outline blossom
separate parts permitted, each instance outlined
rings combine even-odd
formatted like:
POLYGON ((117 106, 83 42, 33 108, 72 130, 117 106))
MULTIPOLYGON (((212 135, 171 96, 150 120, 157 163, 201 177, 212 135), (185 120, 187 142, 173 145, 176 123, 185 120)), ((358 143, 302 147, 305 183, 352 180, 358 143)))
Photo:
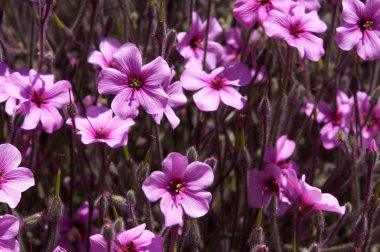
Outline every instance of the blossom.
POLYGON ((358 0, 342 0, 343 10, 342 16, 344 23, 336 29, 336 41, 338 45, 342 50, 349 51, 356 47, 358 55, 364 60, 375 60, 380 58, 380 2, 376 0, 369 0, 364 3, 358 0))
POLYGON ((201 89, 193 96, 194 101, 199 109, 203 111, 213 111, 217 110, 221 101, 225 104, 239 110, 245 106, 246 100, 234 87, 239 87, 249 85, 252 77, 249 68, 245 65, 241 63, 227 67, 218 67, 209 74, 199 69, 186 69, 183 73, 180 80, 184 89, 193 91, 201 89))
POLYGON ((275 164, 281 168, 284 173, 285 171, 285 174, 288 169, 290 169, 294 170, 297 174, 298 170, 298 165, 293 161, 291 160, 287 161, 294 152, 296 145, 294 141, 288 139, 287 135, 282 135, 276 142, 276 148, 268 147, 265 151, 264 160, 267 162, 275 164))
POLYGON ((172 128, 174 129, 179 125, 180 121, 178 117, 174 112, 173 108, 176 107, 180 106, 186 103, 187 99, 183 92, 182 86, 180 82, 178 81, 175 82, 171 84, 172 80, 173 79, 175 75, 175 71, 173 67, 172 66, 170 76, 167 81, 163 84, 163 87, 164 91, 168 94, 169 100, 168 98, 168 103, 164 110, 160 113, 156 115, 152 116, 157 124, 159 124, 162 119, 164 114, 166 116, 170 123, 172 128))
MULTIPOLYGON (((184 58, 186 63, 186 67, 193 67, 202 68, 204 55, 204 48, 206 29, 206 21, 203 23, 199 16, 196 12, 192 12, 192 23, 187 33, 181 31, 177 36, 178 44, 177 48, 179 52, 184 58)), ((223 47, 216 41, 222 33, 222 29, 219 23, 216 18, 212 18, 211 17, 209 27, 207 49, 206 66, 210 69, 214 69, 217 65, 224 53, 223 47)))
MULTIPOLYGON (((116 148, 127 145, 128 141, 128 134, 131 128, 134 124, 134 121, 132 119, 128 118, 124 120, 116 116, 114 118, 112 110, 104 107, 94 106, 89 106, 86 111, 87 113, 87 118, 77 117, 75 120, 75 125, 78 130, 78 134, 81 135, 81 139, 84 144, 88 144, 98 142, 106 143, 109 147, 116 148)), ((68 119, 68 124, 73 124, 70 119, 68 119)))
POLYGON ((324 55, 323 40, 312 33, 321 33, 327 30, 327 25, 320 19, 316 11, 312 11, 308 13, 305 12, 305 6, 300 3, 290 8, 284 8, 283 11, 274 9, 269 12, 263 23, 264 30, 269 37, 277 39, 283 39, 287 42, 289 46, 297 48, 301 59, 305 56, 310 60, 317 61, 324 55))
POLYGON ((17 148, 10 144, 0 144, 0 201, 8 204, 10 208, 15 208, 18 204, 21 198, 21 192, 24 192, 35 184, 32 172, 28 169, 23 167, 17 167, 20 165, 22 158, 21 154, 17 148))
POLYGON ((212 197, 211 193, 203 190, 212 184, 214 177, 211 167, 204 163, 197 161, 188 164, 188 158, 180 153, 172 152, 166 157, 162 163, 164 172, 158 171, 154 171, 143 183, 142 188, 149 201, 154 202, 161 199, 160 206, 161 210, 165 217, 165 226, 183 225, 183 211, 192 218, 198 218, 205 215, 208 211, 212 197))
MULTIPOLYGON (((323 101, 319 101, 317 109, 317 116, 316 118, 318 122, 324 124, 320 131, 322 144, 325 149, 331 149, 336 147, 340 144, 337 140, 339 134, 342 132, 349 133, 351 115, 352 107, 352 101, 343 91, 339 91, 336 97, 336 108, 332 109, 323 101)), ((307 103, 305 109, 306 116, 310 116, 313 112, 314 104, 312 103, 307 103)))
POLYGON ((0 216, 0 250, 3 252, 10 252, 19 251, 20 249, 19 244, 16 238, 19 232, 19 220, 16 216, 5 214, 7 215, 4 215, 0 216))
POLYGON ((170 69, 167 63, 162 57, 158 57, 149 63, 143 66, 141 54, 138 48, 132 44, 121 48, 113 56, 115 68, 104 68, 100 73, 98 79, 98 89, 101 94, 117 94, 112 102, 111 106, 116 115, 123 119, 130 117, 134 117, 138 115, 138 109, 140 105, 144 108, 147 113, 154 115, 162 112, 166 106, 168 101, 168 96, 163 89, 162 84, 170 77, 170 69))
MULTIPOLYGON (((5 102, 6 102, 5 109, 6 113, 11 116, 12 116, 15 108, 18 102, 16 98, 10 97, 10 95, 5 91, 5 86, 11 73, 9 68, 7 64, 0 63, 0 103, 5 102)), ((18 72, 23 75, 25 75, 25 71, 21 68, 18 72)))
POLYGON ((71 87, 70 82, 64 80, 54 83, 54 75, 45 75, 37 73, 35 70, 31 69, 28 76, 24 76, 17 72, 11 74, 5 87, 6 92, 12 97, 20 100, 19 113, 25 113, 25 119, 21 127, 22 129, 29 130, 35 129, 41 121, 43 130, 49 133, 51 133, 61 127, 63 123, 63 119, 58 110, 70 102, 69 91, 71 87))
POLYGON ((67 250, 59 246, 57 246, 54 250, 53 252, 67 252, 67 250))
MULTIPOLYGON (((248 201, 250 206, 254 208, 260 208, 262 205, 266 213, 272 197, 276 197, 278 200, 278 209, 276 214, 280 215, 284 214, 291 204, 292 199, 289 195, 291 194, 285 191, 288 191, 287 184, 287 177, 285 177, 281 170, 277 165, 270 163, 265 165, 265 171, 253 170, 248 171, 248 201)), ((294 171, 290 175, 296 176, 294 171)))
POLYGON ((295 189, 300 199, 299 207, 302 208, 310 207, 314 210, 318 210, 334 212, 341 214, 345 214, 346 206, 340 206, 338 201, 333 195, 326 193, 322 193, 320 189, 315 187, 311 186, 305 182, 305 176, 304 174, 295 186, 295 189))

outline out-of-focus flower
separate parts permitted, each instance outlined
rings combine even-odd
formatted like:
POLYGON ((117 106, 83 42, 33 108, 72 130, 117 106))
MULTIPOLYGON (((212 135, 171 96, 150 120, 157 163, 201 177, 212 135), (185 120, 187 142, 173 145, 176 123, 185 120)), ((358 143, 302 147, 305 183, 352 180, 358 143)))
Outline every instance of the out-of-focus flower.
POLYGON ((19 244, 16 238, 19 232, 19 220, 16 216, 5 214, 7 215, 4 215, 0 216, 0 251, 5 252, 12 252, 19 251, 20 249, 19 244))
POLYGON ((287 192, 290 188, 287 189, 288 179, 296 179, 296 175, 294 171, 290 174, 295 178, 289 178, 284 175, 281 170, 277 165, 271 163, 265 164, 265 171, 251 170, 248 173, 248 200, 251 207, 255 208, 259 208, 263 206, 265 213, 271 201, 272 197, 276 197, 278 201, 277 215, 283 215, 286 211, 291 205, 292 198, 287 195, 292 194, 287 192))
POLYGON ((229 67, 220 67, 214 70, 209 74, 199 69, 186 69, 183 73, 180 80, 184 89, 194 91, 201 90, 194 94, 193 98, 198 108, 203 111, 213 111, 217 110, 221 101, 225 104, 239 110, 243 108, 247 100, 233 87, 239 87, 249 85, 252 77, 249 68, 244 64, 240 63, 229 67))
POLYGON ((54 250, 53 252, 67 252, 67 250, 59 246, 57 246, 54 250))
MULTIPOLYGON (((104 107, 91 106, 86 109, 87 114, 87 118, 77 117, 75 120, 75 125, 78 130, 78 134, 81 134, 81 139, 84 144, 88 144, 92 143, 101 142, 105 143, 111 147, 116 148, 127 145, 128 141, 128 134, 131 128, 134 124, 133 120, 129 118, 123 120, 116 116, 114 118, 112 110, 104 107)), ((68 124, 73 125, 70 117, 68 120, 68 124)))
POLYGON ((380 58, 380 2, 377 0, 369 0, 364 3, 358 0, 342 0, 343 7, 343 11, 342 15, 344 23, 336 29, 336 41, 339 47, 343 50, 348 51, 356 48, 358 55, 364 60, 375 60, 380 58))
POLYGON ((276 144, 276 148, 268 147, 265 151, 264 160, 269 163, 272 163, 280 167, 282 171, 286 173, 289 169, 291 169, 298 173, 298 166, 294 161, 290 160, 288 160, 290 157, 294 152, 296 146, 295 142, 289 139, 288 139, 287 135, 283 135, 277 140, 276 144))
POLYGON ((297 48, 301 59, 306 55, 307 58, 312 61, 317 61, 324 55, 323 43, 322 39, 314 35, 314 33, 321 33, 327 30, 327 25, 320 19, 316 11, 312 11, 308 13, 305 12, 305 6, 301 3, 297 3, 292 7, 281 10, 274 9, 269 12, 263 23, 264 29, 267 35, 272 38, 279 39, 283 39, 287 42, 289 46, 297 48))
MULTIPOLYGON (((348 133, 349 131, 351 115, 352 107, 352 100, 348 98, 344 92, 339 91, 336 98, 336 107, 333 111, 323 100, 318 103, 317 114, 317 122, 324 124, 320 131, 322 143, 325 149, 331 149, 336 147, 340 144, 337 139, 340 132, 348 133)), ((305 112, 308 117, 313 113, 314 103, 307 103, 305 107, 305 112)))
POLYGON ((70 82, 63 80, 54 83, 54 75, 45 75, 37 73, 35 70, 31 69, 28 76, 24 76, 17 72, 12 73, 9 77, 5 87, 6 92, 13 98, 20 100, 19 113, 25 113, 25 118, 21 128, 27 130, 31 130, 36 128, 40 121, 44 131, 51 133, 61 127, 63 123, 63 119, 58 110, 69 103, 70 99, 69 91, 71 88, 70 82))
POLYGON ((34 178, 32 172, 27 168, 22 167, 18 167, 22 160, 21 154, 17 148, 10 144, 1 144, 0 147, 0 201, 8 204, 10 208, 15 208, 18 204, 21 198, 21 193, 25 191, 31 187, 35 184, 34 178))
POLYGON ((300 200, 299 204, 299 208, 305 208, 312 207, 312 209, 317 210, 327 211, 334 212, 341 214, 345 214, 346 206, 340 206, 338 201, 333 195, 326 193, 322 193, 320 189, 315 187, 311 186, 305 182, 305 175, 303 175, 296 185, 294 185, 297 193, 300 200))
POLYGON ((173 108, 183 105, 187 102, 187 99, 183 92, 182 86, 180 82, 178 81, 175 82, 171 84, 172 80, 173 79, 175 75, 175 71, 173 67, 172 66, 170 76, 167 81, 163 84, 163 87, 164 91, 168 94, 169 100, 168 98, 168 103, 164 110, 160 113, 153 116, 155 122, 159 124, 162 120, 164 113, 165 115, 169 121, 172 128, 174 129, 178 126, 180 122, 180 118, 175 114, 173 108))
MULTIPOLYGON (((199 16, 196 12, 192 12, 192 23, 190 27, 188 32, 180 32, 177 36, 178 44, 177 48, 179 52, 184 58, 186 63, 186 67, 194 67, 202 69, 204 54, 205 33, 206 29, 206 22, 202 22, 199 16)), ((219 43, 215 42, 222 33, 222 29, 219 23, 216 18, 211 18, 209 28, 207 48, 206 67, 210 69, 214 69, 224 54, 223 47, 219 43)))
POLYGON ((96 65, 102 68, 106 68, 110 67, 111 68, 116 67, 116 65, 113 60, 113 56, 121 46, 120 42, 118 40, 111 38, 102 38, 100 42, 99 47, 99 51, 96 50, 91 53, 87 59, 89 63, 96 65))
POLYGON ((118 52, 113 55, 113 58, 116 68, 104 68, 100 73, 98 79, 98 89, 101 94, 117 94, 112 102, 111 106, 116 115, 123 119, 130 117, 134 117, 138 115, 138 109, 140 105, 144 108, 147 113, 152 115, 160 113, 164 110, 168 102, 168 96, 162 88, 163 83, 170 77, 170 69, 167 63, 162 57, 158 57, 149 63, 143 66, 141 54, 138 48, 133 45, 122 46, 118 52))
POLYGON ((205 215, 208 211, 212 197, 211 193, 203 190, 212 184, 214 177, 211 167, 204 163, 197 161, 188 164, 187 157, 179 153, 171 152, 164 160, 162 164, 164 172, 158 171, 154 171, 143 183, 142 188, 146 196, 150 201, 154 202, 161 199, 160 206, 161 210, 165 217, 165 226, 183 225, 183 211, 192 218, 198 218, 205 215))

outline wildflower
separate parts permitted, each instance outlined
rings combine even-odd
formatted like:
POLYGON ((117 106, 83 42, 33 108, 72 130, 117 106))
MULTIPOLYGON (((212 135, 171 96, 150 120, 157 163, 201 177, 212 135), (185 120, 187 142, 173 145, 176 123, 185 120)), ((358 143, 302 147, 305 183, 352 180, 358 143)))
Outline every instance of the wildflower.
POLYGON ((45 75, 37 73, 35 70, 31 69, 28 76, 24 76, 17 72, 11 74, 5 87, 6 92, 12 97, 20 100, 20 111, 25 112, 25 120, 21 127, 22 129, 29 130, 35 129, 41 121, 43 130, 49 133, 51 133, 61 127, 63 123, 63 119, 58 110, 69 103, 69 90, 71 86, 70 82, 64 80, 54 83, 54 75, 45 75))
POLYGON ((21 198, 21 192, 24 192, 35 184, 32 172, 28 169, 23 167, 17 167, 21 164, 22 157, 18 149, 10 144, 1 144, 0 147, 0 201, 8 204, 10 208, 15 208, 18 204, 21 198))
POLYGON ((214 177, 211 167, 204 163, 197 161, 188 164, 187 157, 179 153, 172 152, 166 157, 162 163, 164 172, 158 171, 153 172, 143 183, 142 189, 149 201, 154 202, 161 199, 160 206, 161 210, 165 217, 165 226, 183 225, 183 211, 192 218, 198 218, 205 215, 208 211, 212 197, 211 193, 203 190, 212 184, 214 177))
POLYGON ((186 69, 182 75, 180 80, 184 89, 195 91, 200 89, 193 97, 194 101, 199 109, 203 111, 213 111, 217 110, 221 101, 225 104, 239 110, 245 106, 246 100, 233 86, 239 87, 249 85, 252 77, 249 69, 245 64, 240 63, 226 68, 220 67, 214 70, 209 74, 206 73, 198 69, 186 69))
POLYGON ((180 119, 178 117, 174 112, 173 108, 176 107, 180 106, 186 103, 187 99, 183 92, 182 86, 180 82, 178 81, 175 82, 171 84, 172 80, 173 79, 175 75, 175 71, 173 67, 172 66, 170 76, 167 81, 163 84, 163 87, 164 91, 168 94, 169 100, 168 98, 168 103, 164 110, 160 113, 156 115, 153 116, 155 122, 159 124, 162 119, 164 114, 166 114, 165 115, 169 121, 172 128, 175 129, 178 125, 180 123, 180 119))
POLYGON ((324 55, 323 43, 322 39, 314 35, 314 33, 321 33, 327 30, 327 25, 320 19, 316 11, 312 11, 308 13, 305 12, 305 6, 299 2, 294 7, 286 8, 282 11, 274 9, 269 12, 263 23, 264 29, 267 35, 272 38, 279 39, 283 39, 287 42, 289 46, 297 48, 301 59, 305 56, 310 60, 317 61, 324 55))
POLYGON ((111 68, 116 66, 113 60, 113 56, 121 46, 120 42, 118 40, 111 38, 102 38, 99 47, 99 51, 96 50, 91 53, 88 58, 87 61, 92 64, 96 65, 102 68, 103 69, 108 67, 112 67, 111 68))
MULTIPOLYGON (((81 134, 81 139, 84 144, 88 144, 98 142, 102 142, 113 148, 116 148, 127 145, 128 141, 128 134, 131 128, 134 124, 134 121, 130 118, 123 120, 116 116, 114 118, 112 110, 104 107, 92 106, 87 107, 87 118, 83 118, 79 117, 75 119, 75 125, 78 130, 78 134, 81 134)), ((72 124, 71 119, 68 119, 68 124, 72 124)))
POLYGON ((154 60, 146 65, 142 66, 142 58, 139 50, 135 45, 123 46, 113 57, 116 68, 106 68, 101 71, 98 78, 98 89, 101 94, 116 94, 111 105, 112 109, 116 115, 123 119, 130 117, 134 117, 138 115, 138 109, 140 105, 145 109, 148 114, 157 114, 162 112, 166 106, 168 101, 168 96, 163 89, 162 84, 170 77, 170 69, 167 63, 162 57, 158 57, 154 60))
MULTIPOLYGON (((187 33, 181 32, 177 35, 178 43, 177 48, 179 52, 184 58, 186 63, 186 67, 196 67, 202 69, 203 60, 204 56, 204 49, 206 25, 206 21, 203 23, 199 16, 196 12, 192 12, 192 23, 187 33)), ((206 67, 210 69, 214 69, 217 65, 224 53, 223 47, 216 41, 222 33, 222 29, 219 23, 216 18, 211 18, 209 27, 207 48, 206 67)))
POLYGON ((364 60, 375 60, 380 58, 380 12, 378 11, 380 8, 380 2, 376 0, 369 0, 364 3, 358 0, 342 0, 343 7, 343 11, 342 15, 344 23, 336 29, 336 41, 338 45, 342 50, 349 51, 356 47, 358 55, 364 60))
POLYGON ((5 214, 7 215, 4 215, 0 216, 0 250, 4 252, 10 252, 19 251, 20 249, 19 244, 16 238, 19 232, 19 220, 16 216, 5 214))

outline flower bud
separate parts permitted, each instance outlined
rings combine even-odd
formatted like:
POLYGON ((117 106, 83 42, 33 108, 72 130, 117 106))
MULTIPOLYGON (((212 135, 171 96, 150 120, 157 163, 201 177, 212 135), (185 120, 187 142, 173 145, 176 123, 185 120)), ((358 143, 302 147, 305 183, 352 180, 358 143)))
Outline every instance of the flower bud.
POLYGON ((62 216, 62 203, 60 198, 59 197, 55 197, 51 200, 51 204, 50 207, 48 211, 48 219, 51 221, 59 221, 59 220, 62 216))
POLYGON ((128 190, 127 195, 128 203, 132 205, 135 205, 136 203, 136 201, 135 192, 131 189, 132 190, 128 190))
POLYGON ((260 101, 259 105, 258 110, 261 115, 266 117, 270 116, 270 115, 272 111, 271 103, 270 102, 267 95, 263 95, 263 96, 260 101))
POLYGON ((125 227, 123 219, 120 217, 116 219, 113 224, 114 229, 116 233, 118 233, 124 230, 124 228, 125 230, 124 225, 125 227))
POLYGON ((217 163, 218 163, 217 159, 213 156, 211 156, 211 157, 205 160, 205 163, 209 165, 210 165, 213 170, 216 169, 217 163))
POLYGON ((13 123, 14 127, 19 128, 21 127, 24 122, 26 113, 22 111, 16 111, 16 113, 14 115, 12 123, 13 123))
POLYGON ((107 224, 104 224, 102 228, 101 233, 103 235, 104 239, 108 241, 112 241, 114 239, 114 235, 115 233, 113 228, 110 224, 106 223, 107 224))
POLYGON ((377 160, 377 146, 375 140, 372 139, 369 146, 366 151, 365 158, 366 164, 372 167, 374 166, 377 160))
POLYGON ((188 159, 189 163, 191 163, 198 160, 198 154, 196 148, 193 146, 191 147, 187 150, 186 155, 188 159))
POLYGON ((24 218, 23 220, 26 225, 30 227, 32 227, 39 223, 42 219, 44 216, 44 214, 42 213, 38 213, 31 215, 24 218))
POLYGON ((119 195, 112 195, 111 197, 113 202, 117 205, 125 205, 126 203, 126 199, 123 197, 119 195))

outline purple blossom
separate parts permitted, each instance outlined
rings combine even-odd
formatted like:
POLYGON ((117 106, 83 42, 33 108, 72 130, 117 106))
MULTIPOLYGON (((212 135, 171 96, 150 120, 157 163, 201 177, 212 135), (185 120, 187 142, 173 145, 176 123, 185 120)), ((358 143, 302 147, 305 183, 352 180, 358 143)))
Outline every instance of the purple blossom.
POLYGON ((369 0, 364 3, 358 0, 342 0, 343 10, 342 16, 344 23, 336 29, 336 41, 338 45, 342 50, 349 51, 354 48, 357 50, 357 54, 364 60, 375 60, 380 58, 380 2, 377 0, 369 0))
POLYGON ((12 215, 5 214, 7 215, 4 215, 0 216, 0 250, 3 252, 11 252, 20 251, 19 243, 18 242, 16 238, 19 232, 19 227, 20 223, 18 218, 12 215))
POLYGON ((183 211, 192 218, 198 218, 204 216, 208 211, 212 197, 211 193, 203 190, 212 184, 214 177, 211 167, 204 163, 196 161, 189 164, 187 157, 179 153, 172 152, 166 157, 162 163, 164 172, 158 171, 154 171, 143 183, 142 189, 149 201, 154 202, 161 199, 160 206, 161 210, 165 217, 165 226, 183 225, 183 211))
POLYGON ((111 106, 116 115, 123 119, 130 117, 134 117, 138 115, 138 109, 140 105, 144 108, 147 113, 152 115, 160 113, 164 110, 168 102, 168 96, 162 88, 163 83, 170 77, 170 69, 167 63, 162 57, 158 57, 146 65, 142 65, 142 58, 139 49, 133 45, 122 46, 113 56, 115 68, 104 68, 100 73, 98 79, 98 89, 101 94, 117 94, 112 102, 111 106))
POLYGON ((238 87, 247 86, 250 82, 252 77, 249 68, 244 64, 240 63, 226 68, 222 67, 219 67, 208 74, 200 69, 186 69, 183 73, 180 80, 184 89, 194 91, 201 89, 196 93, 193 96, 194 101, 199 109, 203 111, 213 111, 217 110, 221 101, 225 104, 239 110, 245 106, 247 100, 233 87, 238 87))
POLYGON ((17 148, 10 144, 1 144, 0 147, 0 201, 8 204, 10 208, 15 208, 18 204, 21 198, 21 193, 32 187, 35 183, 32 172, 28 168, 22 167, 18 167, 22 160, 21 154, 17 148))

